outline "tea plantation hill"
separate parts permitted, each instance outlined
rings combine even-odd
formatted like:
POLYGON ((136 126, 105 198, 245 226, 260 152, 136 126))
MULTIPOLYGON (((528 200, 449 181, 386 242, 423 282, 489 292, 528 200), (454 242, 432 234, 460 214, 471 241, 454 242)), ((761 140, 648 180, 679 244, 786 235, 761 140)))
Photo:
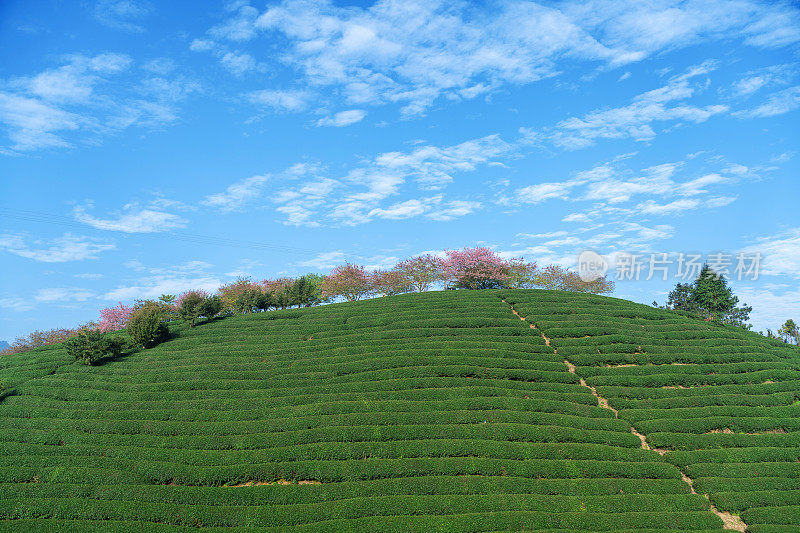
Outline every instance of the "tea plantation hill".
POLYGON ((530 530, 563 531, 721 531, 723 527, 758 532, 800 532, 800 359, 798 349, 739 329, 723 327, 615 298, 548 291, 483 291, 433 292, 227 318, 191 328, 179 327, 175 339, 94 368, 76 364, 58 345, 0 359, 0 380, 7 389, 0 405, 0 530, 69 531, 277 530, 448 531, 530 530))

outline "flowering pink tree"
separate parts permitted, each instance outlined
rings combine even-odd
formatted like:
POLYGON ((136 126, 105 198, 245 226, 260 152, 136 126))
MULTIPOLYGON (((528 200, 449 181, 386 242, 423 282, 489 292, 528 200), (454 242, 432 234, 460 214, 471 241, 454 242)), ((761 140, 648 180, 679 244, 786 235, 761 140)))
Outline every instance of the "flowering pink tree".
POLYGON ((507 286, 511 279, 511 263, 503 259, 490 249, 485 247, 467 248, 461 250, 446 250, 447 258, 444 264, 444 272, 447 283, 457 288, 480 289, 498 288, 507 286))
POLYGON ((351 264, 347 264, 335 267, 322 281, 322 293, 324 298, 335 298, 339 296, 343 297, 348 301, 356 301, 368 295, 373 292, 372 275, 368 272, 364 266, 351 264))
POLYGON ((295 280, 292 278, 286 277, 281 278, 273 279, 268 279, 262 280, 261 285, 266 291, 275 293, 288 291, 290 287, 291 287, 295 280))
POLYGON ((412 288, 409 282, 402 272, 395 268, 391 270, 378 270, 371 274, 372 287, 376 293, 382 294, 388 296, 410 292, 412 288))
POLYGON ((202 289, 195 289, 186 291, 180 294, 175 301, 175 308, 180 309, 184 301, 188 298, 199 298, 204 300, 210 297, 210 294, 206 291, 202 289))
POLYGON ((436 282, 443 281, 444 277, 444 272, 445 260, 439 257, 429 254, 409 258, 398 263, 395 269, 405 278, 410 287, 418 292, 422 292, 427 290, 436 282))
POLYGON ((118 301, 118 306, 106 308, 100 310, 100 321, 97 328, 98 331, 103 332, 118 331, 126 328, 128 322, 134 310, 133 306, 126 306, 118 301))
POLYGON ((614 282, 605 276, 601 277, 589 282, 583 281, 578 274, 559 265, 552 264, 540 270, 537 270, 533 277, 531 285, 546 289, 597 294, 601 294, 613 292, 614 288, 614 282))

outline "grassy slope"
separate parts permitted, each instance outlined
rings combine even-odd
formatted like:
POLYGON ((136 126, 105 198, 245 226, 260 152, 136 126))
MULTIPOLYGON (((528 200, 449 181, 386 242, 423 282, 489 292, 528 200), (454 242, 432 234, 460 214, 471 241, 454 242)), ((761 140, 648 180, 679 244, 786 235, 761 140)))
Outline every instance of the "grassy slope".
POLYGON ((621 300, 543 291, 446 291, 231 318, 199 326, 162 345, 98 367, 70 364, 61 348, 39 350, 0 361, 0 381, 14 392, 0 402, 0 529, 173 530, 188 526, 220 527, 391 530, 403 529, 526 530, 720 529, 721 523, 702 496, 692 495, 679 470, 690 474, 718 507, 740 512, 749 524, 790 523, 800 515, 797 496, 800 489, 798 407, 790 405, 800 396, 798 353, 768 342, 755 335, 722 329, 621 300), (565 356, 620 410, 620 419, 602 407, 563 362, 565 356), (553 339, 556 355, 536 332, 512 314, 501 295, 553 339), (675 450, 664 456, 641 449, 628 420, 658 446, 675 450), (705 433, 727 427, 756 435, 705 433), (292 484, 231 485, 289 480, 292 484), (604 367, 635 362, 641 366, 604 367), (662 388, 678 384, 688 389, 662 388))
POLYGON ((503 296, 547 337, 562 356, 577 366, 577 372, 618 410, 620 418, 632 423, 636 429, 646 435, 651 445, 669 450, 664 457, 692 478, 698 491, 708 495, 717 508, 740 515, 752 531, 800 531, 800 350, 733 327, 722 327, 616 299, 537 291, 506 291, 503 296))

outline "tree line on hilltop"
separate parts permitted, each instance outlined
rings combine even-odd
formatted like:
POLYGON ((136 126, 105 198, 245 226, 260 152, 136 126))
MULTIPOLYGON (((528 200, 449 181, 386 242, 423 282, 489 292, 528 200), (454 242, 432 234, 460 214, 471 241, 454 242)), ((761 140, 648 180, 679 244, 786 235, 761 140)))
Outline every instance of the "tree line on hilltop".
MULTIPOLYGON (((127 347, 134 349, 152 347, 168 336, 167 322, 182 318, 193 328, 198 320, 296 307, 307 307, 340 300, 354 301, 377 296, 389 296, 412 292, 422 292, 438 287, 469 290, 511 288, 537 288, 599 294, 612 293, 615 284, 605 276, 588 282, 572 271, 557 265, 540 266, 520 258, 506 259, 486 247, 447 251, 443 257, 427 254, 405 259, 389 269, 370 269, 362 265, 348 263, 335 267, 326 275, 311 273, 295 278, 287 277, 257 281, 245 276, 219 287, 213 294, 201 289, 190 289, 178 295, 163 294, 157 299, 137 299, 133 305, 121 304, 101 309, 99 320, 78 327, 38 331, 17 339, 0 354, 13 354, 64 341, 74 357, 90 365, 103 356, 115 356, 127 347), (106 334, 124 330, 128 337, 114 340, 106 334)), ((694 283, 677 285, 662 308, 680 311, 690 315, 750 329, 747 323, 752 307, 741 306, 724 279, 705 266, 694 283)), ((768 336, 797 344, 800 339, 797 326, 790 320, 778 332, 778 338, 768 330, 768 336)))

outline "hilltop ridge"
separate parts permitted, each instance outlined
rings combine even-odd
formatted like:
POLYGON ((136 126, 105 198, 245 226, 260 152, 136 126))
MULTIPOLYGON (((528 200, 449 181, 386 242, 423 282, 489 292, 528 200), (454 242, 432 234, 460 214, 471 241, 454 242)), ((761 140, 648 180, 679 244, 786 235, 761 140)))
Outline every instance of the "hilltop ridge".
POLYGON ((197 527, 246 529, 469 530, 710 530, 795 531, 800 523, 800 356, 797 349, 737 328, 720 326, 616 298, 542 290, 485 290, 432 292, 232 317, 177 331, 173 340, 96 367, 74 364, 59 345, 0 359, 0 380, 9 392, 0 402, 0 527, 7 529, 76 529, 165 530, 197 527))

